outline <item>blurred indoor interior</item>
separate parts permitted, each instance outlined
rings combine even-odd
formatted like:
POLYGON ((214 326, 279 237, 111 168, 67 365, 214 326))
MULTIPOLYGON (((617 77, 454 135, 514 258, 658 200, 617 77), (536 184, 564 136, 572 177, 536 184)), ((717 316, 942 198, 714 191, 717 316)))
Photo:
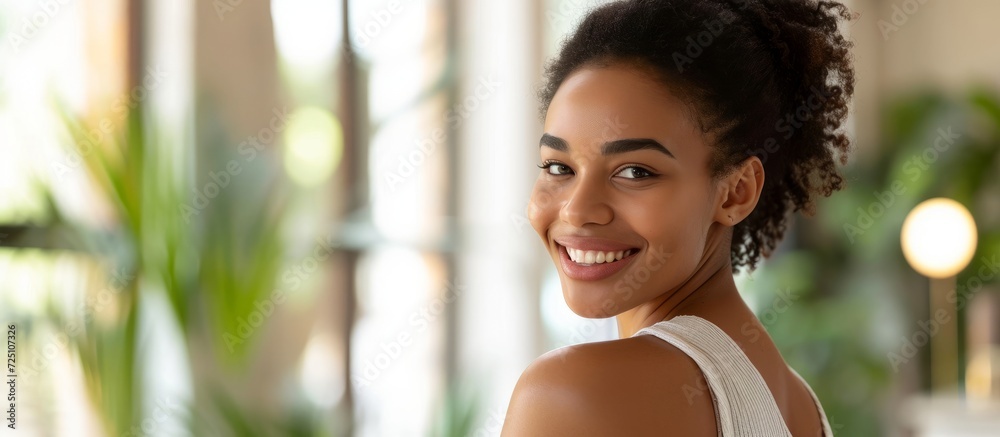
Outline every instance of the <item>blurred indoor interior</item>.
MULTIPOLYGON (((499 436, 511 391, 524 367, 544 352, 564 345, 618 338, 614 319, 582 319, 566 308, 553 264, 524 213, 535 177, 541 126, 535 94, 546 61, 595 0, 0 0, 0 322, 17 334, 17 431, 2 430, 16 436, 499 436)), ((857 17, 845 28, 853 42, 858 80, 848 130, 856 149, 844 171, 847 189, 819 202, 815 217, 796 220, 777 253, 754 272, 738 276, 739 287, 790 363, 815 389, 838 436, 1000 436, 1000 48, 1000 2, 993 0, 845 0, 857 17), (926 273, 902 250, 903 221, 921 201, 950 198, 971 212, 975 227, 965 261, 946 275, 926 273), (936 304, 956 315, 937 319, 936 304)), ((942 230, 943 245, 959 240, 942 230)))

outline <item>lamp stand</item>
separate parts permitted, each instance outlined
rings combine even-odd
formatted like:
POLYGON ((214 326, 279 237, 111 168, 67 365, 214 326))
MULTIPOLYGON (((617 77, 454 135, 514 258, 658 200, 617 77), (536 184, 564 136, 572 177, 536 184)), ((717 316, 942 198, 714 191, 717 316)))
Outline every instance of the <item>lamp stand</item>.
POLYGON ((938 332, 931 335, 931 360, 932 392, 939 393, 950 389, 958 382, 958 325, 956 303, 948 301, 948 296, 957 291, 957 278, 953 276, 946 278, 930 278, 930 297, 929 320, 933 324, 938 324, 938 332))

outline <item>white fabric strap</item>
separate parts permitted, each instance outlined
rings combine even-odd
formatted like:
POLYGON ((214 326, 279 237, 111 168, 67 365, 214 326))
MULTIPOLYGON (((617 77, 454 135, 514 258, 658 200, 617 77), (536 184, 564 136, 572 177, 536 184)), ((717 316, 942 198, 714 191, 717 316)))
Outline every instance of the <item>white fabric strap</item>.
MULTIPOLYGON (((715 407, 719 437, 791 436, 774 398, 761 375, 740 348, 724 331, 705 319, 694 316, 678 316, 640 330, 633 335, 653 335, 673 345, 693 359, 703 373, 712 396, 715 407)), ((833 435, 818 399, 804 379, 789 367, 804 384, 815 402, 823 424, 824 436, 829 437, 833 435)))

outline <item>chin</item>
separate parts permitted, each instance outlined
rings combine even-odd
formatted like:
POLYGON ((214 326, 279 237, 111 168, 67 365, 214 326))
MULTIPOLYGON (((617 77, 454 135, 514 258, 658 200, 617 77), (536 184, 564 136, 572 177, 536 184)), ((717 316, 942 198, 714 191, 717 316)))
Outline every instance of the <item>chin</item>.
POLYGON ((596 290, 587 290, 591 287, 583 287, 571 285, 567 285, 563 278, 563 293, 564 299, 568 307, 576 314, 582 317, 592 319, 602 319, 616 316, 628 309, 618 300, 611 289, 600 290, 601 286, 596 290))

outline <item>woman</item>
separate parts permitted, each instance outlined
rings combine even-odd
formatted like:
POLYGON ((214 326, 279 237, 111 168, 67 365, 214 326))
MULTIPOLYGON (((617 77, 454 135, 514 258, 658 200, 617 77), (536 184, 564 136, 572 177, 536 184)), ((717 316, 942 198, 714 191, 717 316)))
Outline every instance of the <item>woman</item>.
POLYGON ((845 162, 850 141, 840 130, 854 83, 848 43, 838 31, 838 22, 850 19, 849 10, 837 2, 809 0, 630 0, 611 3, 591 11, 546 69, 547 85, 540 91, 545 128, 540 143, 541 169, 529 206, 529 218, 557 266, 566 302, 575 313, 588 318, 616 317, 620 339, 561 348, 541 356, 524 371, 514 390, 503 431, 504 436, 630 436, 653 435, 704 436, 832 436, 832 431, 820 403, 807 383, 785 363, 763 326, 739 296, 733 277, 735 270, 754 267, 775 248, 785 230, 789 212, 810 211, 814 198, 840 189, 843 183, 835 164, 845 162))

